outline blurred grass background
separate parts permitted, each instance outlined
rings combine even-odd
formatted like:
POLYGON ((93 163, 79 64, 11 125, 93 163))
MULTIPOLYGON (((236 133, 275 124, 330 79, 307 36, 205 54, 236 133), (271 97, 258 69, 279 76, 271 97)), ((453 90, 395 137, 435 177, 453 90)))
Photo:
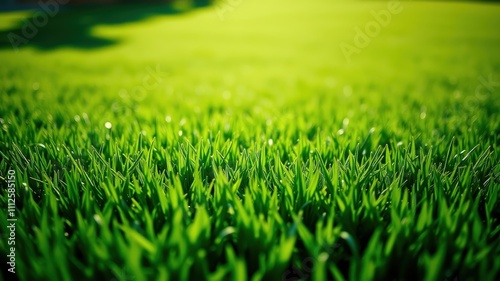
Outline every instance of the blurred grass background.
MULTIPOLYGON (((35 114, 60 106, 73 115, 92 110, 98 115, 118 119, 132 113, 149 118, 164 114, 182 115, 214 105, 251 108, 260 107, 274 115, 290 100, 317 100, 319 105, 341 102, 333 110, 346 113, 348 108, 370 103, 376 114, 382 113, 376 108, 389 105, 406 112, 409 104, 389 102, 396 96, 407 97, 422 104, 432 100, 447 99, 453 95, 464 102, 473 96, 480 78, 498 74, 500 59, 496 48, 500 45, 499 6, 494 4, 463 2, 402 2, 403 11, 392 16, 389 24, 370 40, 369 45, 347 59, 339 45, 343 42, 354 45, 355 27, 363 29, 373 18, 370 12, 387 9, 387 2, 346 2, 317 0, 309 3, 289 2, 241 1, 221 14, 220 8, 225 2, 182 12, 169 5, 146 5, 115 7, 96 7, 61 11, 16 53, 6 38, 12 32, 20 34, 26 12, 2 13, 3 29, 0 56, 3 66, 0 70, 2 94, 6 103, 26 100, 25 105, 18 111, 35 114), (148 68, 158 69, 162 80, 144 94, 136 94, 148 73, 148 68)), ((440 102, 432 102, 428 107, 443 106, 440 102)), ((4 107, 3 115, 15 105, 4 107)), ((421 106, 416 106, 416 115, 420 114, 421 106)), ((352 108, 351 115, 359 110, 352 108)))

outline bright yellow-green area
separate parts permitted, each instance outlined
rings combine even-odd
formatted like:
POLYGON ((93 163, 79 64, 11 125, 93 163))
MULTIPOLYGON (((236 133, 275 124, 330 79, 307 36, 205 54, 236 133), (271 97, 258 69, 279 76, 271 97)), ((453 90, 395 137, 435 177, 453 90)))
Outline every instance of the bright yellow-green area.
MULTIPOLYGON (((168 106, 168 93, 174 92, 186 99, 219 98, 228 90, 234 99, 251 99, 260 97, 264 91, 280 98, 296 94, 302 84, 325 89, 337 96, 347 85, 361 90, 375 84, 377 89, 390 96, 397 87, 404 85, 420 94, 417 89, 436 80, 449 80, 465 86, 464 91, 471 90, 478 76, 494 74, 499 71, 500 55, 496 50, 500 43, 500 5, 478 3, 400 2, 403 11, 392 15, 389 23, 375 36, 369 38, 369 45, 347 58, 339 45, 343 42, 354 45, 355 27, 365 28, 374 19, 371 13, 387 9, 388 2, 288 1, 271 1, 243 0, 233 7, 224 11, 225 2, 179 15, 156 15, 143 20, 114 25, 98 25, 90 27, 92 36, 114 40, 118 43, 101 48, 83 49, 64 47, 53 50, 38 50, 36 46, 24 48, 16 53, 6 47, 0 51, 2 86, 18 83, 20 88, 38 82, 47 96, 62 94, 54 90, 63 85, 74 87, 91 83, 97 87, 94 94, 119 98, 118 93, 121 88, 129 90, 141 84, 148 67, 156 67, 169 74, 162 84, 151 91, 144 104, 168 106), (273 87, 280 89, 280 93, 269 91, 273 87), (21 79, 11 79, 9 73, 21 79)), ((0 23, 4 27, 10 20, 9 14, 3 14, 0 23)))
MULTIPOLYGON (((299 103, 324 111, 323 116, 335 115, 335 119, 349 118, 353 122, 361 122, 372 107, 374 116, 387 115, 387 120, 400 113, 418 116, 424 111, 441 112, 442 103, 451 97, 463 104, 477 100, 474 96, 482 80, 497 80, 500 64, 500 55, 497 50, 500 45, 500 5, 463 2, 352 2, 319 0, 309 1, 243 1, 219 2, 211 6, 176 14, 157 14, 154 6, 137 6, 138 12, 155 13, 141 20, 124 21, 118 24, 89 24, 84 35, 72 30, 74 21, 83 22, 95 14, 84 10, 62 20, 63 13, 49 20, 49 25, 55 22, 56 27, 41 27, 39 33, 17 52, 5 44, 0 51, 0 76, 1 92, 15 88, 17 99, 37 100, 35 108, 28 106, 25 110, 46 115, 46 109, 56 106, 55 100, 64 101, 64 110, 72 116, 95 112, 103 122, 124 118, 120 109, 134 107, 133 111, 147 119, 172 116, 176 122, 211 106, 229 108, 240 112, 242 108, 266 113, 267 118, 282 116, 287 104, 299 103), (63 41, 70 37, 88 37, 112 43, 89 47, 67 44, 44 47, 36 42, 63 41), (365 32, 371 30, 366 44, 359 45, 358 30, 365 32), (374 14, 389 14, 390 18, 378 24, 374 14), (387 104, 392 112, 379 110, 387 104), (402 98, 403 102, 393 102, 395 96, 402 98), (152 76, 152 69, 159 73, 152 76), (409 100, 416 100, 415 107, 409 100)), ((125 17, 135 12, 124 9, 100 11, 95 17, 125 17)), ((2 26, 11 21, 13 14, 6 13, 1 16, 2 26)), ((392 121, 382 120, 381 124, 366 124, 365 131, 376 125, 389 126, 392 121)), ((494 99, 491 86, 484 96, 494 99)))

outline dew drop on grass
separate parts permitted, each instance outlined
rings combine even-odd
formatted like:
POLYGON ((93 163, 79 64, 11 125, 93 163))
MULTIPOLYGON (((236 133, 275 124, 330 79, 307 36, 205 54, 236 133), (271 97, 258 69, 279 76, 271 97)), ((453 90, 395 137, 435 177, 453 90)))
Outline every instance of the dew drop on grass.
POLYGON ((324 252, 323 252, 318 256, 317 260, 318 258, 318 261, 323 262, 327 261, 327 260, 329 256, 329 254, 324 252))
POLYGON ((268 145, 271 146, 273 145, 273 139, 269 139, 268 141, 268 145))
POLYGON ((98 214, 94 214, 93 219, 94 217, 95 222, 100 225, 101 225, 103 224, 102 219, 98 214))
POLYGON ((346 117, 343 121, 343 127, 346 128, 347 128, 347 127, 349 124, 349 119, 347 118, 346 117))
POLYGON ((348 245, 354 253, 357 253, 358 251, 358 249, 355 241, 353 237, 347 232, 344 231, 340 233, 340 237, 346 241, 348 245))
POLYGON ((90 122, 89 118, 87 114, 88 113, 83 113, 82 115, 83 119, 85 122, 85 123, 89 124, 90 122))
POLYGON ((171 116, 167 115, 165 119, 167 123, 170 123, 172 120, 171 116))
POLYGON ((106 121, 105 126, 107 129, 111 129, 112 128, 112 124, 109 122, 107 122, 106 121))
POLYGON ((426 113, 424 112, 423 112, 420 114, 420 118, 423 119, 427 118, 426 117, 426 113))
POLYGON ((343 130, 345 129, 342 129, 338 130, 337 134, 339 135, 343 135, 345 131, 343 130))
POLYGON ((80 122, 81 119, 79 115, 75 115, 74 118, 74 119, 76 122, 80 122))
POLYGON ((180 137, 181 136, 183 135, 183 131, 181 130, 180 129, 178 133, 180 137))
POLYGON ((128 97, 128 91, 125 89, 120 89, 119 92, 119 96, 123 99, 129 98, 128 97))
POLYGON ((234 209, 232 205, 228 203, 228 214, 232 215, 236 214, 235 213, 234 209))

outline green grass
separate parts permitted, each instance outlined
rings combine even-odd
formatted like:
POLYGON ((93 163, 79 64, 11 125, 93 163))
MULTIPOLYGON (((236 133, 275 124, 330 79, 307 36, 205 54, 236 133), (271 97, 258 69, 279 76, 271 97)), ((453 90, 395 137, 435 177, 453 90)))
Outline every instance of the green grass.
MULTIPOLYGON (((342 41, 352 45, 356 26, 363 27, 373 19, 370 12, 385 9, 387 2, 285 1, 243 1, 219 18, 215 6, 165 15, 153 12, 156 6, 143 6, 144 19, 126 21, 131 9, 61 12, 26 45, 14 52, 4 38, 26 14, 0 13, 0 27, 4 30, 0 52, 0 174, 5 183, 0 199, 1 254, 3 263, 7 262, 7 170, 16 170, 16 276, 21 280, 437 280, 500 280, 500 206, 498 202, 500 194, 500 52, 500 5, 479 3, 402 2, 403 10, 348 62, 339 46, 342 41), (71 34, 68 43, 56 34, 71 34), (120 21, 108 20, 114 14, 120 21)), ((5 270, 3 280, 13 280, 5 270)))

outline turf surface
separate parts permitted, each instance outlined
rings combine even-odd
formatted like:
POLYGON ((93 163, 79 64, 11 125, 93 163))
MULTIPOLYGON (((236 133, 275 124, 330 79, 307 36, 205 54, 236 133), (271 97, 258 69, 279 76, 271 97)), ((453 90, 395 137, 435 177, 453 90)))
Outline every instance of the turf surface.
MULTIPOLYGON (((390 2, 286 1, 219 1, 212 6, 183 11, 187 7, 127 6, 120 8, 61 10, 15 51, 9 42, 9 33, 21 34, 28 12, 0 13, 0 145, 0 174, 5 183, 0 196, 1 255, 4 266, 9 258, 8 170, 15 170, 15 277, 24 280, 467 280, 498 280, 500 276, 500 226, 499 222, 500 148, 500 5, 463 2, 400 2, 396 12, 389 11, 390 2), (391 15, 375 25, 376 17, 391 15)), ((4 270, 4 280, 12 280, 14 275, 4 270)))

